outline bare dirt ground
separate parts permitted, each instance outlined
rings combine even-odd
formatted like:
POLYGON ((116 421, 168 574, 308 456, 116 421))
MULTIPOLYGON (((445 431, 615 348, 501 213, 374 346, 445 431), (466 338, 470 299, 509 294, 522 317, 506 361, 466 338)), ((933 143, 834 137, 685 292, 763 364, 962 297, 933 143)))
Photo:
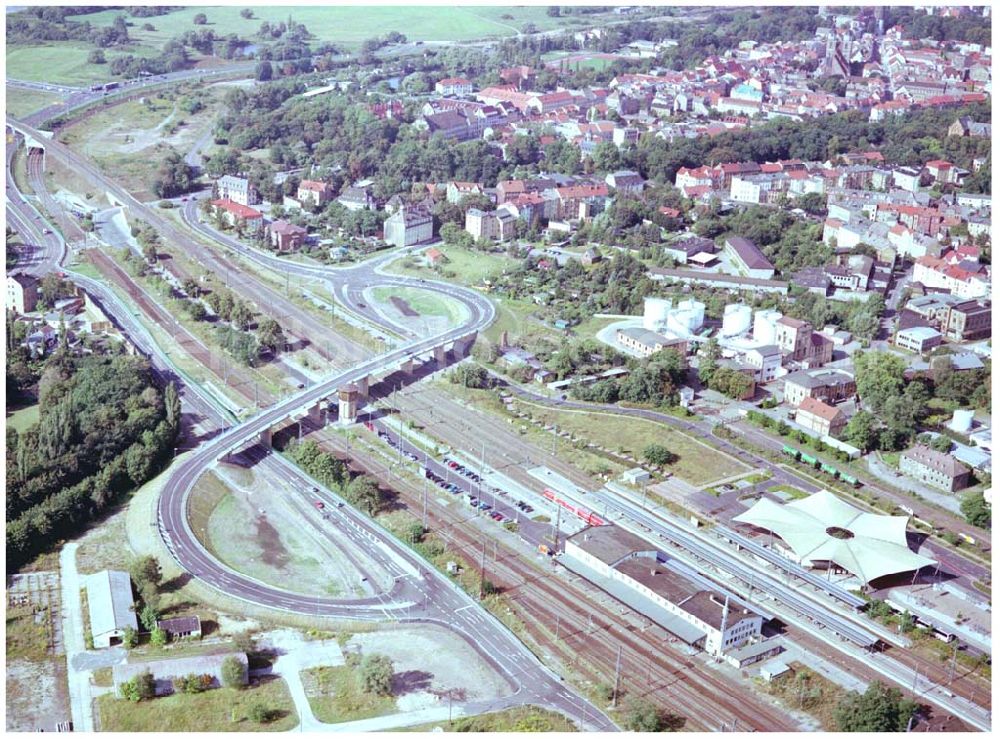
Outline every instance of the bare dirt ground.
MULTIPOLYGON (((313 501, 300 490, 290 489, 285 481, 262 473, 259 468, 223 464, 204 483, 225 486, 230 492, 221 496, 207 523, 207 535, 211 548, 229 565, 264 582, 293 590, 351 598, 366 593, 356 564, 365 558, 345 540, 332 539, 324 535, 331 526, 313 506, 313 501), (232 537, 233 530, 246 531, 246 536, 232 537)), ((378 578, 370 587, 389 587, 385 572, 372 572, 378 578)), ((378 569, 365 562, 366 571, 378 569)))
POLYGON ((91 527, 78 541, 80 546, 77 552, 77 563, 80 574, 85 575, 111 568, 118 569, 125 568, 133 554, 128 545, 126 534, 126 513, 123 506, 119 511, 115 512, 99 523, 91 527))
POLYGON ((408 627, 353 635, 347 643, 345 651, 360 650, 362 654, 383 654, 391 658, 395 666, 394 692, 399 710, 405 712, 436 706, 451 690, 454 701, 488 700, 510 694, 509 686, 476 651, 457 636, 433 626, 408 627))
POLYGON ((6 713, 6 727, 8 731, 56 730, 57 724, 71 719, 65 670, 59 578, 59 572, 48 571, 14 575, 9 581, 7 593, 7 612, 6 713))
POLYGON ((6 662, 6 731, 25 732, 39 730, 54 731, 57 723, 68 719, 70 712, 64 670, 56 661, 35 662, 19 659, 6 662))

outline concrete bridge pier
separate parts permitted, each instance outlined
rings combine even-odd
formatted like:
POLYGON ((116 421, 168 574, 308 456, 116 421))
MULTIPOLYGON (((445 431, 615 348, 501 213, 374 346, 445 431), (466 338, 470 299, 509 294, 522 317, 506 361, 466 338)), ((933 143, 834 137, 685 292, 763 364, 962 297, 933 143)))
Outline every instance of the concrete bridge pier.
POLYGON ((434 347, 434 358, 438 367, 444 367, 447 362, 447 351, 444 344, 434 347))
POLYGON ((455 340, 454 345, 454 351, 457 357, 466 357, 470 353, 477 336, 476 332, 455 340))
POLYGON ((338 392, 339 399, 338 416, 338 422, 342 425, 348 425, 357 421, 357 410, 358 406, 359 390, 357 385, 353 383, 341 388, 338 392))
POLYGON ((412 358, 410 358, 401 363, 401 370, 407 375, 412 375, 414 370, 414 362, 412 358))
POLYGON ((369 398, 369 391, 370 377, 366 375, 358 380, 355 384, 357 388, 359 399, 366 400, 369 398))
POLYGON ((259 440, 262 445, 268 448, 272 447, 272 432, 270 428, 267 428, 260 432, 259 440))

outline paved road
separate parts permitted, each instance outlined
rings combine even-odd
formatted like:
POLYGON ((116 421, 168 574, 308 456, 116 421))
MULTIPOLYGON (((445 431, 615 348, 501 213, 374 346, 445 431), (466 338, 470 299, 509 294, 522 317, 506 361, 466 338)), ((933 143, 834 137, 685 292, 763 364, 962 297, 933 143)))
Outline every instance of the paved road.
MULTIPOLYGON (((582 722, 585 729, 609 731, 618 728, 598 709, 563 685, 560 678, 544 667, 514 635, 447 578, 431 568, 372 521, 354 511, 330 491, 320 492, 343 524, 369 536, 373 546, 389 556, 401 572, 391 592, 349 602, 306 596, 270 587, 226 568, 206 552, 191 530, 187 518, 187 498, 195 481, 218 459, 244 440, 255 440, 260 433, 302 407, 315 404, 346 383, 392 367, 416 353, 428 352, 438 345, 483 329, 493 321, 494 306, 480 295, 444 284, 425 283, 377 274, 375 264, 368 262, 353 269, 336 272, 342 295, 352 296, 351 286, 361 279, 368 284, 415 285, 447 294, 466 305, 468 322, 434 337, 418 339, 328 379, 256 415, 240 425, 226 429, 173 468, 157 506, 158 521, 169 547, 179 563, 196 577, 234 597, 281 610, 359 620, 381 621, 387 619, 440 624, 464 639, 510 682, 518 703, 544 705, 582 722)), ((15 207, 21 227, 30 230, 31 207, 22 197, 15 207)), ((286 466, 286 475, 307 479, 294 466, 276 455, 268 455, 269 463, 286 466)), ((123 203, 132 198, 109 182, 109 190, 123 194, 123 203)), ((63 152, 71 164, 75 159, 71 153, 63 152)), ((25 126, 20 128, 32 136, 35 132, 25 126)), ((13 206, 8 193, 8 211, 13 206)))
POLYGON ((84 669, 80 669, 77 663, 80 656, 86 654, 83 619, 80 597, 81 582, 76 565, 76 552, 79 545, 73 541, 64 546, 60 554, 60 572, 62 591, 63 630, 73 725, 74 731, 94 731, 90 685, 91 671, 84 669))
MULTIPOLYGON (((69 113, 104 99, 111 100, 131 95, 154 87, 175 85, 188 80, 207 80, 232 76, 245 77, 253 73, 256 63, 232 64, 222 69, 194 69, 137 79, 120 81, 117 88, 109 91, 49 85, 67 94, 60 102, 43 108, 24 117, 24 122, 33 126, 38 126, 53 118, 69 113)), ((21 82, 21 86, 33 83, 21 82)))

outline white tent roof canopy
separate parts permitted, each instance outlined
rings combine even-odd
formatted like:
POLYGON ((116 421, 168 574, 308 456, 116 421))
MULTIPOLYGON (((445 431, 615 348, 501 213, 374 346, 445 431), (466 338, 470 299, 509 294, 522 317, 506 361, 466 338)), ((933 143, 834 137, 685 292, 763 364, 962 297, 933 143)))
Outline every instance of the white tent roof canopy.
POLYGON ((864 512, 847 503, 828 491, 820 491, 806 498, 782 505, 764 497, 734 520, 771 531, 783 539, 801 560, 813 562, 828 561, 835 563, 866 583, 885 575, 917 570, 936 561, 910 551, 906 539, 907 516, 892 516, 864 512))

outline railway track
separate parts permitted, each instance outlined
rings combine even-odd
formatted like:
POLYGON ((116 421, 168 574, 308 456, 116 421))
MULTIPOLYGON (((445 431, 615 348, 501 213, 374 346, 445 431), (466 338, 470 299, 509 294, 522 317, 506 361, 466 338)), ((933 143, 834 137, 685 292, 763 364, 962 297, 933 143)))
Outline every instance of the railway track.
MULTIPOLYGON (((622 680, 625 693, 646 697, 667 710, 678 713, 702 729, 713 730, 736 720, 741 727, 759 730, 795 730, 799 727, 781 711, 748 696, 736 685, 700 666, 697 660, 678 655, 656 643, 669 641, 670 635, 655 625, 638 634, 625 616, 592 602, 591 595, 601 592, 581 582, 573 582, 542 572, 504 544, 497 543, 495 559, 487 549, 486 577, 501 587, 514 611, 539 649, 559 660, 564 668, 571 668, 584 680, 594 685, 613 682, 619 645, 622 649, 622 680), (558 636, 552 626, 559 620, 558 636)), ((482 534, 471 523, 471 518, 439 504, 428 495, 428 516, 432 532, 447 542, 453 550, 478 570, 482 551, 482 534)), ((348 449, 343 438, 325 430, 313 434, 327 449, 350 454, 359 471, 384 479, 386 469, 360 453, 356 445, 348 449)), ((392 484, 409 510, 419 516, 423 493, 406 481, 396 480, 392 484)))
POLYGON ((90 260, 104 276, 125 291, 129 297, 149 318, 170 335, 173 341, 193 359, 216 376, 225 385, 233 388, 251 403, 258 401, 262 407, 270 405, 275 399, 266 388, 255 382, 235 360, 222 361, 217 353, 213 352, 199 339, 185 329, 145 293, 143 288, 106 255, 99 250, 92 250, 87 254, 90 260))

